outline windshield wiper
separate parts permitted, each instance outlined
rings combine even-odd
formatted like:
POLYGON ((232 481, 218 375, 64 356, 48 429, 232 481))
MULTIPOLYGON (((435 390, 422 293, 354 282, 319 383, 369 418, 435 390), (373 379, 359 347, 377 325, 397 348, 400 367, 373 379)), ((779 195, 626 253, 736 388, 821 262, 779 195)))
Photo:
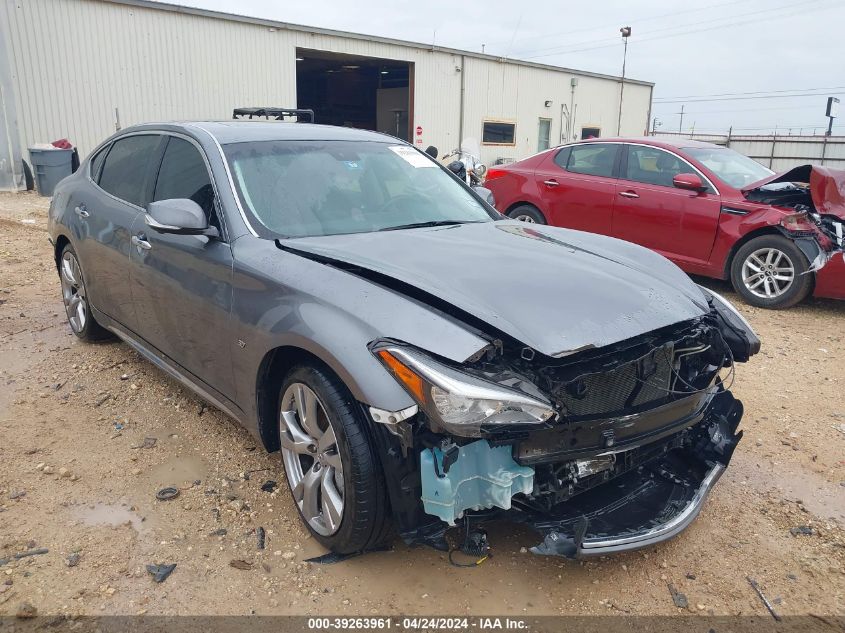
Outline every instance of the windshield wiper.
POLYGON ((379 231, 387 231, 408 229, 417 228, 458 225, 463 224, 480 222, 477 220, 433 220, 431 221, 427 221, 394 226, 387 227, 379 229, 379 231))

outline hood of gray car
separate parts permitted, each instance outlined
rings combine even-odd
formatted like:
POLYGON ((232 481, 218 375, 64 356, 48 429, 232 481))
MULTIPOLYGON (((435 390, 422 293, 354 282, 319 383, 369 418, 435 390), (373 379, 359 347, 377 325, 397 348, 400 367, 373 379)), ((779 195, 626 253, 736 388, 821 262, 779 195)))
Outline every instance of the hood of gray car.
POLYGON ((460 225, 285 240, 281 243, 284 249, 355 266, 396 280, 443 300, 547 356, 560 356, 588 348, 605 346, 705 314, 710 308, 697 286, 674 264, 647 249, 615 239, 582 232, 512 221, 498 221, 460 225))

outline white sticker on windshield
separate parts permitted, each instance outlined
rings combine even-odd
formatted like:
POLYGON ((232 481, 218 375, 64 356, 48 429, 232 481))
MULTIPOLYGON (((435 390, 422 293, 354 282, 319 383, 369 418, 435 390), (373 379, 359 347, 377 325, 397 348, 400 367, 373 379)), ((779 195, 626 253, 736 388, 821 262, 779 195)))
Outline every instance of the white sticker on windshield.
POLYGON ((415 168, 432 167, 436 167, 436 164, 431 160, 413 148, 405 146, 389 146, 390 151, 391 150, 415 168))

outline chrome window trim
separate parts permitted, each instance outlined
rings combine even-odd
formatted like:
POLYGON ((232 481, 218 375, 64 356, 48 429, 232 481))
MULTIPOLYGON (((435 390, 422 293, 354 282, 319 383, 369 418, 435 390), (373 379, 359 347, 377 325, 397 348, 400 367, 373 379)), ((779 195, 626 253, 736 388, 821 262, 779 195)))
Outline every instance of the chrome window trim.
MULTIPOLYGON (((675 151, 647 143, 635 141, 625 141, 596 139, 588 141, 577 141, 558 145, 553 149, 561 150, 567 147, 577 146, 598 143, 622 145, 633 145, 646 147, 664 151, 676 157, 680 160, 685 163, 709 185, 713 189, 714 195, 721 195, 720 191, 709 177, 702 173, 701 170, 692 165, 688 160, 675 151)), ((620 176, 614 180, 624 180, 627 182, 636 182, 620 176)), ((652 185, 656 187, 662 185, 652 185)), ((649 183, 639 183, 642 184, 651 184, 649 183)), ((570 173, 578 173, 576 172, 567 172, 570 173)), ((670 186, 666 188, 672 189, 670 186)))
MULTIPOLYGON (((623 145, 646 147, 656 150, 665 152, 675 157, 687 165, 704 181, 711 187, 715 195, 721 195, 718 189, 709 178, 693 165, 685 158, 676 152, 654 145, 636 142, 622 142, 623 145)), ((619 179, 629 182, 638 182, 642 184, 668 188, 671 189, 678 189, 673 187, 668 187, 664 185, 655 185, 651 183, 644 183, 624 177, 620 174, 619 179)))
POLYGON ((245 225, 250 233, 255 237, 259 236, 250 222, 241 204, 229 165, 221 145, 214 135, 207 129, 201 125, 196 123, 186 123, 185 127, 192 127, 201 130, 206 133, 215 145, 219 153, 228 181, 231 193, 234 199, 236 206, 245 225))
MULTIPOLYGON (((214 204, 221 227, 222 231, 221 240, 228 243, 228 233, 225 219, 220 202, 219 190, 211 168, 210 162, 204 150, 197 140, 188 135, 175 131, 168 131, 166 130, 161 132, 165 135, 176 137, 189 142, 197 149, 205 164, 209 179, 214 191, 214 204)), ((155 187, 152 194, 155 198, 155 187)), ((158 173, 155 180, 157 185, 158 173)))
POLYGON ((133 136, 161 136, 163 132, 156 130, 142 130, 130 132, 111 138, 106 142, 104 142, 93 151, 86 160, 86 179, 100 191, 112 199, 144 213, 144 208, 116 196, 99 186, 100 185, 91 178, 90 167, 91 159, 100 149, 108 144, 112 145, 119 140, 133 136))
MULTIPOLYGON (((206 153, 197 140, 186 134, 176 131, 160 129, 146 129, 133 131, 114 137, 103 143, 92 151, 89 158, 87 158, 86 177, 90 183, 106 195, 114 200, 145 213, 146 209, 113 195, 101 187, 91 178, 90 167, 90 157, 95 156, 100 149, 128 137, 146 135, 151 136, 172 136, 189 142, 197 149, 205 164, 209 179, 214 190, 215 202, 218 218, 221 224, 221 241, 228 243, 228 232, 220 203, 219 191, 206 153)), ((154 198, 155 192, 155 187, 152 192, 154 198)), ((158 176, 156 173, 156 185, 158 176)))

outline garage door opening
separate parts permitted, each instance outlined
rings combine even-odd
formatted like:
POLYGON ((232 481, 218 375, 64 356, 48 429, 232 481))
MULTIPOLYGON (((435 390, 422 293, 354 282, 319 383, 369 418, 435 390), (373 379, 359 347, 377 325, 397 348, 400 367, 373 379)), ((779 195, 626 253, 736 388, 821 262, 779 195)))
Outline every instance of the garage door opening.
POLYGON ((412 138, 411 129, 413 118, 413 68, 411 63, 400 61, 356 56, 304 49, 297 49, 296 64, 297 108, 314 109, 316 123, 365 129, 388 133, 407 141, 412 138))

